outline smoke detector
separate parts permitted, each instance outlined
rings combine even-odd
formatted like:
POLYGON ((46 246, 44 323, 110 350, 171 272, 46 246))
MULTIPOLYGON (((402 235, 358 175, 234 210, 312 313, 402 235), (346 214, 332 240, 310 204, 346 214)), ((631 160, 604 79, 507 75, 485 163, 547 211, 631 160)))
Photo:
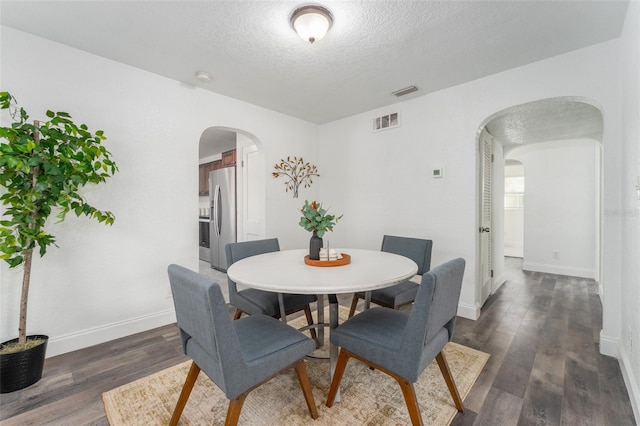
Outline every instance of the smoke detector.
POLYGON ((203 71, 196 71, 195 74, 196 79, 202 82, 208 82, 212 80, 214 78, 213 77, 210 73, 203 71))

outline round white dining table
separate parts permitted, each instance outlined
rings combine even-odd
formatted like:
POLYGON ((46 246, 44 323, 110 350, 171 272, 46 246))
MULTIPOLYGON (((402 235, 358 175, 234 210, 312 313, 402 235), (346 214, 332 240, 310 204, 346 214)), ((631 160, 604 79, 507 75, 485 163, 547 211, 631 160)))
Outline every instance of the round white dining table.
MULTIPOLYGON (((318 324, 324 325, 324 295, 329 295, 330 309, 329 330, 338 326, 338 306, 336 294, 360 292, 365 292, 365 308, 369 307, 371 290, 387 287, 408 280, 417 274, 418 266, 413 260, 396 254, 374 250, 352 249, 340 249, 339 252, 351 255, 350 264, 328 267, 307 265, 304 260, 309 250, 300 249, 271 252, 245 258, 232 264, 227 271, 228 277, 237 283, 251 288, 278 293, 282 320, 286 322, 283 303, 282 293, 309 294, 317 294, 318 324)), ((330 373, 332 378, 337 358, 337 347, 330 345, 330 373)), ((319 344, 323 343, 323 327, 318 330, 319 344)))
POLYGON ((339 251, 351 255, 351 261, 348 265, 327 267, 307 265, 304 261, 307 250, 302 249, 271 252, 245 258, 231 265, 226 274, 235 282, 252 288, 279 293, 318 294, 335 294, 368 291, 393 285, 411 279, 417 272, 417 264, 410 259, 396 254, 373 250, 353 249, 343 249, 339 251))

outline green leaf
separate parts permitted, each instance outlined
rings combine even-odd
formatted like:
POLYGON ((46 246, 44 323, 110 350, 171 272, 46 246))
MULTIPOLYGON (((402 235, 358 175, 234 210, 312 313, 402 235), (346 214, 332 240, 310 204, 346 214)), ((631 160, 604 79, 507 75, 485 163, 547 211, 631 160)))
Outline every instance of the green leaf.
POLYGON ((21 256, 16 256, 12 258, 5 259, 9 265, 10 268, 13 268, 18 266, 24 262, 24 258, 21 256))
POLYGON ((6 156, 5 159, 5 163, 6 167, 11 169, 16 168, 17 164, 18 166, 19 161, 16 157, 10 156, 6 156))
MULTIPOLYGON (((94 136, 85 124, 77 125, 72 120, 69 113, 46 110, 47 121, 40 123, 37 129, 40 133, 39 144, 35 143, 36 126, 28 121, 29 114, 21 107, 18 117, 13 116, 13 122, 5 126, 0 126, 0 186, 0 200, 5 207, 0 226, 0 257, 13 267, 24 262, 24 254, 28 250, 38 248, 41 255, 45 254, 48 246, 55 245, 55 238, 42 230, 53 211, 60 222, 70 210, 79 215, 83 214, 100 222, 111 225, 116 218, 112 213, 100 211, 86 202, 82 196, 82 189, 86 184, 103 182, 115 173, 118 169, 109 152, 100 142, 106 138, 102 130, 96 131, 94 136), (35 186, 33 182, 34 170, 39 170, 35 186), (36 212, 35 218, 31 213, 36 212)), ((15 100, 8 92, 0 92, 0 108, 13 108, 15 100)))

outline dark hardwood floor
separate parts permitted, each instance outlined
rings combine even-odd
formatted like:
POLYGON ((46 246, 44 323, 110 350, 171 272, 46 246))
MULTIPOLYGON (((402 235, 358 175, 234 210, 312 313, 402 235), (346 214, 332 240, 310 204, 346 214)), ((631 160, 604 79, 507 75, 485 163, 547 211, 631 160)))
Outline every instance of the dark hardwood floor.
MULTIPOLYGON (((602 316, 596 283, 590 280, 547 274, 521 272, 519 260, 510 258, 507 265, 509 272, 507 282, 487 301, 477 322, 458 318, 454 341, 492 354, 488 363, 464 402, 466 411, 456 416, 452 425, 636 425, 632 410, 619 367, 616 359, 600 355, 598 342, 602 316)), ((8 425, 107 425, 100 394, 104 392, 186 360, 182 354, 175 325, 170 325, 46 360, 44 375, 40 382, 22 391, 0 395, 0 424, 8 425)), ((340 303, 349 306, 351 296, 339 297, 340 303)))
POLYGON ((521 259, 507 258, 508 279, 498 291, 487 300, 477 321, 458 318, 453 340, 492 355, 465 401, 466 413, 457 415, 452 425, 635 425, 636 423, 617 359, 599 354, 599 334, 602 327, 602 308, 596 282, 592 280, 549 274, 525 272, 521 270, 521 259))

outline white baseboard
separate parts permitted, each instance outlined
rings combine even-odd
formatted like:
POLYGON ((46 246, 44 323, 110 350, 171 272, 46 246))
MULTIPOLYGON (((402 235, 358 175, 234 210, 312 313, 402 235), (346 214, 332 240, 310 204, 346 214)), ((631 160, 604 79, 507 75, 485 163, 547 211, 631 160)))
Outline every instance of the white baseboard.
POLYGON ((526 271, 538 272, 577 277, 596 279, 595 270, 558 265, 546 264, 523 261, 522 269, 526 271))
POLYGON ((474 320, 474 321, 478 319, 481 313, 480 306, 474 305, 470 305, 459 303, 457 311, 457 316, 469 319, 474 320))
POLYGON ((623 377, 629 396, 636 421, 640 421, 640 384, 635 381, 631 364, 629 358, 623 349, 620 354, 619 361, 620 366, 623 377))
POLYGON ((60 336, 50 337, 47 348, 46 357, 48 358, 91 346, 134 334, 176 322, 175 312, 173 308, 165 311, 106 325, 60 336))
POLYGON ((600 335, 600 352, 601 354, 613 357, 619 359, 619 339, 607 336, 603 334, 603 330, 601 330, 600 335))

